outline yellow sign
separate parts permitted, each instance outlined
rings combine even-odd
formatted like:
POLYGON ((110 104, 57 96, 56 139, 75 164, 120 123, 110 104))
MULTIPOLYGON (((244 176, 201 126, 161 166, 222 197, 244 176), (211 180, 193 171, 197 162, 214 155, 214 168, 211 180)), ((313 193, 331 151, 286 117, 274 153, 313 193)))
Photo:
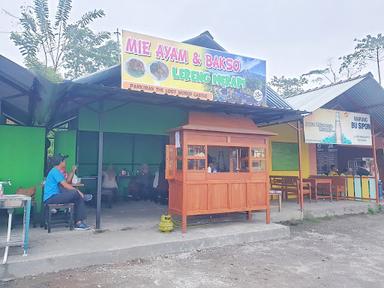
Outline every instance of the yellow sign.
POLYGON ((231 54, 221 51, 214 50, 188 44, 171 41, 131 32, 123 31, 122 38, 122 88, 153 93, 218 101, 256 105, 265 105, 265 61, 231 54))

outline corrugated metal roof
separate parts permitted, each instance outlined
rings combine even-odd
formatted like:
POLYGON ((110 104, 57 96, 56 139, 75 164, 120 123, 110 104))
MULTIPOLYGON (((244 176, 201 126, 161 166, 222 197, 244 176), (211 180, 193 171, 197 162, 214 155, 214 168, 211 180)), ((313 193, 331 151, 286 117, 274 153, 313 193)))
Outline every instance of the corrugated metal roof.
POLYGON ((384 130, 384 89, 373 77, 371 73, 351 79, 340 83, 318 88, 290 98, 286 99, 289 104, 295 109, 311 112, 321 108, 350 111, 351 112, 358 112, 370 114, 374 123, 379 130, 384 130))
POLYGON ((365 76, 335 84, 324 87, 317 88, 295 96, 285 99, 293 108, 302 110, 312 112, 322 107, 326 104, 344 93, 349 89, 364 79, 365 76))
POLYGON ((4 56, 0 55, 0 97, 1 113, 7 117, 20 124, 29 124, 30 120, 30 108, 31 96, 33 91, 35 78, 36 78, 34 74, 25 68, 15 63, 4 56))
POLYGON ((266 85, 266 89, 267 105, 269 107, 292 110, 293 108, 276 92, 270 87, 271 86, 266 85))
POLYGON ((183 41, 183 43, 191 44, 194 45, 211 49, 223 51, 226 51, 223 47, 216 42, 213 37, 209 31, 206 31, 193 38, 183 41))

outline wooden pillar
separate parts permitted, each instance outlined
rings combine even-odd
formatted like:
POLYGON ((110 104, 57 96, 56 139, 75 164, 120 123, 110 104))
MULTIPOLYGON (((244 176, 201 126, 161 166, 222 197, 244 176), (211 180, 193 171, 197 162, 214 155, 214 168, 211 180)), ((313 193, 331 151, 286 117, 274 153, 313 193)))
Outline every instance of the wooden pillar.
POLYGON ((303 212, 304 206, 303 187, 302 167, 302 147, 301 122, 299 119, 297 122, 297 132, 298 146, 299 160, 298 158, 299 164, 299 191, 299 200, 300 208, 301 212, 303 212))
POLYGON ((377 162, 376 145, 376 137, 375 132, 374 125, 371 118, 372 130, 371 128, 372 138, 372 147, 373 151, 374 167, 376 190, 376 202, 378 205, 380 201, 379 196, 379 182, 378 184, 379 179, 377 162))

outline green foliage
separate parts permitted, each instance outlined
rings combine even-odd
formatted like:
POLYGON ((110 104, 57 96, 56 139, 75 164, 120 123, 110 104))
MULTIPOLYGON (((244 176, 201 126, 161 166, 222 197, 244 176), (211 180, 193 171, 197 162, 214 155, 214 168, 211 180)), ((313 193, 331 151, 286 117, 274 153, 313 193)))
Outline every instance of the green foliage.
POLYGON ((68 45, 72 48, 64 54, 63 59, 66 78, 76 78, 88 73, 92 73, 111 66, 119 62, 119 46, 117 42, 110 40, 110 34, 105 32, 99 33, 95 33, 87 27, 81 28, 74 26, 68 30, 71 35, 68 45))
POLYGON ((62 73, 68 78, 75 78, 118 63, 119 46, 116 41, 111 40, 111 34, 107 32, 94 33, 88 26, 94 21, 105 16, 104 10, 95 10, 85 13, 79 20, 72 23, 68 23, 72 8, 72 0, 59 0, 56 13, 53 20, 51 22, 48 6, 48 0, 34 0, 32 7, 26 6, 21 8, 21 15, 19 20, 22 30, 21 32, 12 32, 10 38, 19 49, 24 59, 26 66, 32 69, 54 81, 58 81, 62 80, 62 73))
POLYGON ((328 67, 323 69, 318 69, 312 70, 307 73, 303 74, 302 77, 309 77, 313 76, 318 77, 319 75, 320 79, 319 80, 317 79, 314 80, 321 83, 322 78, 324 78, 328 80, 328 81, 332 83, 336 82, 336 77, 331 78, 330 75, 331 69, 328 67))
POLYGON ((381 81, 381 77, 380 64, 384 59, 384 37, 381 33, 376 36, 367 35, 364 39, 355 39, 356 45, 353 53, 347 55, 340 58, 343 62, 340 68, 340 72, 351 67, 359 69, 366 66, 368 61, 374 61, 377 65, 377 70, 380 83, 381 81))
POLYGON ((383 206, 379 204, 379 205, 374 206, 374 208, 370 207, 368 207, 368 214, 373 215, 380 213, 384 212, 383 211, 383 206))
POLYGON ((63 80, 62 76, 53 69, 53 67, 47 67, 43 65, 39 62, 35 63, 33 64, 35 65, 28 65, 31 70, 32 71, 37 74, 43 76, 52 82, 59 83, 57 82, 62 82, 63 80))
POLYGON ((297 78, 286 78, 285 76, 277 77, 278 76, 273 76, 273 77, 269 83, 269 85, 276 89, 276 90, 283 98, 287 98, 291 96, 299 94, 303 92, 304 92, 304 85, 308 83, 308 81, 305 77, 301 76, 297 78))
POLYGON ((372 215, 376 214, 376 212, 373 208, 369 207, 368 210, 368 214, 372 215))
POLYGON ((332 59, 329 59, 326 68, 312 70, 307 73, 303 74, 299 77, 287 78, 274 76, 269 83, 272 87, 276 89, 279 94, 285 98, 298 94, 303 93, 308 83, 322 85, 326 82, 325 84, 333 84, 341 80, 348 79, 355 76, 363 70, 367 66, 367 62, 370 61, 376 62, 377 66, 379 82, 381 83, 380 65, 384 58, 384 37, 381 33, 376 36, 367 35, 365 38, 359 40, 355 38, 356 45, 353 53, 340 57, 339 57, 337 62, 332 59))
POLYGON ((365 66, 365 64, 357 60, 353 54, 349 54, 339 58, 340 61, 341 59, 341 63, 339 69, 339 73, 343 73, 345 74, 347 79, 352 77, 356 74, 360 72, 365 66))

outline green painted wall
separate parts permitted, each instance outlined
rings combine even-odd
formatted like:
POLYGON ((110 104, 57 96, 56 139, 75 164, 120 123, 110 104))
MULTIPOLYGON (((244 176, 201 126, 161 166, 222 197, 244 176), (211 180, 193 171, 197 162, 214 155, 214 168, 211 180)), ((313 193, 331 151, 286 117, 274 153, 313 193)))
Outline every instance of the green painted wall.
POLYGON ((77 135, 77 131, 73 130, 71 131, 59 131, 55 132, 54 148, 54 152, 55 154, 60 153, 64 155, 68 155, 69 157, 66 162, 67 162, 67 170, 71 169, 71 168, 75 163, 76 165, 76 151, 77 151, 76 147, 77 141, 76 139, 77 135))
MULTIPOLYGON (((159 163, 163 160, 165 147, 168 140, 168 136, 169 130, 180 126, 186 123, 188 118, 188 112, 184 110, 176 108, 157 105, 150 105, 135 103, 130 103, 124 106, 118 107, 122 103, 109 101, 104 103, 103 125, 101 130, 104 131, 104 142, 103 159, 104 165, 113 164, 117 172, 124 168, 131 172, 137 170, 144 163, 148 164, 153 172, 157 171, 159 163)), ((84 108, 79 111, 78 126, 78 152, 79 176, 92 176, 97 174, 98 142, 99 121, 97 112, 88 108, 84 108)), ((87 183, 86 187, 91 190, 96 189, 96 180, 91 183, 87 183)), ((91 106, 94 110, 98 108, 101 104, 97 103, 91 106)), ((125 188, 129 183, 122 183, 125 188)))
MULTIPOLYGON (((188 115, 187 111, 172 107, 168 107, 157 105, 148 105, 136 103, 131 103, 126 105, 104 113, 102 130, 105 132, 111 132, 137 134, 168 135, 168 131, 186 123, 187 121, 188 115)), ((79 116, 78 129, 88 131, 97 131, 99 130, 97 113, 88 108, 84 108, 80 110, 79 116)), ((109 102, 104 105, 104 111, 122 104, 109 102)))
POLYGON ((79 175, 84 176, 93 176, 97 175, 97 170, 98 148, 98 132, 90 132, 80 131, 78 135, 78 157, 77 161, 79 165, 79 175))
MULTIPOLYGON (((147 135, 120 133, 104 133, 104 141, 103 158, 104 168, 110 164, 113 165, 117 173, 124 168, 132 173, 139 169, 141 165, 145 163, 149 165, 153 174, 157 170, 160 163, 164 160, 165 147, 169 137, 158 135, 147 135)), ((98 132, 79 131, 78 142, 79 148, 78 152, 79 176, 92 176, 97 175, 98 143, 98 132)), ((96 181, 88 181, 86 184, 86 189, 91 190, 96 190, 96 181)), ((121 190, 128 186, 128 181, 123 181, 121 190)))
POLYGON ((36 202, 40 207, 41 199, 41 189, 40 184, 43 180, 44 174, 45 128, 26 127, 6 125, 0 125, 0 180, 12 179, 12 187, 5 187, 5 194, 11 194, 15 193, 16 189, 20 187, 26 187, 37 186, 36 202))
MULTIPOLYGON (((112 164, 118 171, 124 168, 131 172, 135 171, 144 163, 148 164, 154 172, 164 158, 165 146, 168 140, 166 136, 129 134, 117 133, 104 133, 103 165, 106 166, 112 164)), ((90 176, 97 175, 98 143, 98 132, 90 132, 80 131, 78 140, 79 150, 78 157, 79 171, 79 175, 84 176, 90 176)))
POLYGON ((298 143, 272 142, 271 144, 272 148, 272 171, 298 171, 298 143))

